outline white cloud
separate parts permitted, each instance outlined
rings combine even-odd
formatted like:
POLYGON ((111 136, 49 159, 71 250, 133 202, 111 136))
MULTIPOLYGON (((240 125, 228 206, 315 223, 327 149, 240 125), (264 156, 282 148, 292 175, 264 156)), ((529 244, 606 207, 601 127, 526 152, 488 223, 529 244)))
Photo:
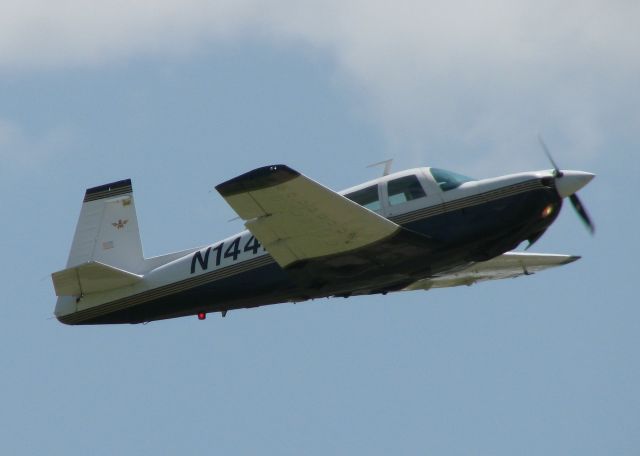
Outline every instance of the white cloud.
POLYGON ((431 151, 451 150, 451 161, 461 161, 472 149, 485 158, 489 154, 506 159, 542 163, 535 149, 535 135, 542 130, 549 142, 564 146, 560 154, 588 160, 612 134, 629 134, 638 128, 640 97, 636 88, 640 74, 637 46, 640 41, 640 3, 632 0, 597 1, 503 0, 474 1, 362 0, 343 1, 243 0, 149 0, 133 2, 117 0, 99 2, 77 1, 5 0, 0 17, 0 70, 31 69, 48 66, 99 64, 144 53, 172 53, 200 49, 213 42, 247 37, 289 43, 299 43, 332 55, 338 72, 364 95, 368 110, 386 132, 392 154, 414 154, 421 163, 431 151))

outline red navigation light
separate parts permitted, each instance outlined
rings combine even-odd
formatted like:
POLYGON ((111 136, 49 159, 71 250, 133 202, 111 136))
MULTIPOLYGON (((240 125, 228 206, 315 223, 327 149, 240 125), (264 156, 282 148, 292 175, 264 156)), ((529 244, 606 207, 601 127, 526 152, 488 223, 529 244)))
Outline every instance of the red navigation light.
POLYGON ((549 204, 549 205, 545 207, 541 214, 543 218, 545 218, 549 216, 553 213, 554 209, 554 205, 553 204, 549 204))
POLYGON ((197 315, 198 319, 201 320, 205 320, 206 318, 206 313, 204 312, 199 312, 197 315))

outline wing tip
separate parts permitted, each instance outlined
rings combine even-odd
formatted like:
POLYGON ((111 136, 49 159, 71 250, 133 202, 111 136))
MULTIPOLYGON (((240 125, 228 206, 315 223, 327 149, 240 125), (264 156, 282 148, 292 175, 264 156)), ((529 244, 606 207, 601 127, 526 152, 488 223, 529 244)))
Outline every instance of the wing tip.
POLYGON ((564 264, 569 264, 581 259, 582 257, 578 255, 569 255, 567 259, 565 260, 564 264))
POLYGON ((259 190, 284 183, 299 176, 300 173, 283 164, 277 164, 258 168, 231 179, 220 184, 215 187, 218 192, 225 198, 236 194, 259 190))

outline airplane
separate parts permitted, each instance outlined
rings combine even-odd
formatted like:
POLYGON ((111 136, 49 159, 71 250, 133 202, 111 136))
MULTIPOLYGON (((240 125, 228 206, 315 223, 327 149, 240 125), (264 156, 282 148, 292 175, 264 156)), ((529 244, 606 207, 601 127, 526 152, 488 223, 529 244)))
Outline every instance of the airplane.
POLYGON ((439 168, 423 167, 391 173, 337 193, 287 166, 280 164, 260 167, 217 185, 216 189, 245 223, 246 230, 209 245, 149 258, 144 258, 130 178, 86 189, 66 268, 51 275, 57 298, 54 314, 60 322, 71 325, 139 323, 189 316, 204 320, 209 313, 220 312, 224 318, 229 310, 283 303, 296 303, 326 297, 347 297, 458 286, 484 281, 528 275, 578 260, 579 256, 512 251, 525 241, 534 244, 554 221, 567 197, 591 233, 595 227, 576 193, 593 179, 594 173, 560 170, 544 147, 554 168, 478 180, 439 168))

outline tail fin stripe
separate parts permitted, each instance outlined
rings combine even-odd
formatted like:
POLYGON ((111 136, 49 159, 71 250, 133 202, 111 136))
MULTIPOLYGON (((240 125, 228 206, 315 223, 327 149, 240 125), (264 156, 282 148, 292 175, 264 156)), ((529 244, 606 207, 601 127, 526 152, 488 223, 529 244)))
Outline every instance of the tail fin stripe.
POLYGON ((85 195, 83 202, 86 202, 98 200, 105 198, 109 198, 132 192, 132 185, 130 179, 127 179, 119 181, 87 189, 85 195))

